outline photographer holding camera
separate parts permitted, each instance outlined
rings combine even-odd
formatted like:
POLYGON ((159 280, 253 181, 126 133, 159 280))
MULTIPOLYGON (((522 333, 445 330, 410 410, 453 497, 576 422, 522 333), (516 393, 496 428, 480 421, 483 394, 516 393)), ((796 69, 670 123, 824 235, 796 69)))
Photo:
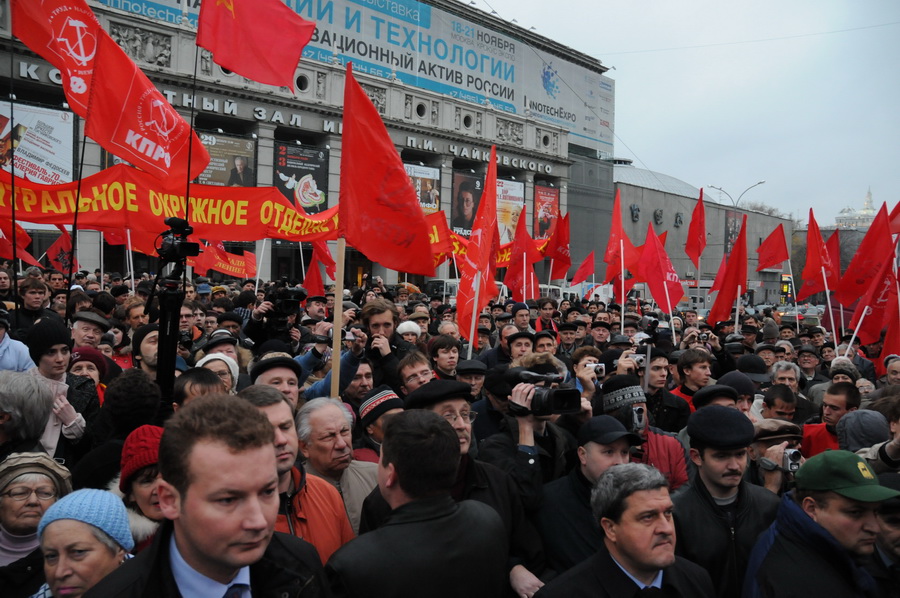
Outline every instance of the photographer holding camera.
POLYGON ((368 334, 369 340, 366 350, 366 356, 372 364, 374 386, 387 384, 399 394, 402 390, 403 383, 399 374, 399 363, 407 354, 416 351, 416 346, 404 340, 395 332, 399 322, 399 311, 391 301, 379 297, 366 302, 359 314, 364 331, 368 334))
POLYGON ((300 286, 290 287, 286 278, 282 278, 275 286, 269 289, 260 305, 254 308, 248 321, 244 327, 244 334, 253 341, 256 348, 268 340, 276 339, 288 344, 295 355, 301 345, 314 342, 312 333, 308 328, 300 326, 297 321, 302 303, 307 297, 307 290, 300 286))
MULTIPOLYGON (((558 359, 547 353, 532 353, 513 361, 505 376, 506 381, 512 388, 507 414, 500 426, 500 432, 486 438, 479 448, 479 455, 482 460, 493 464, 511 475, 518 488, 526 510, 536 509, 540 505, 543 484, 564 476, 574 464, 568 462, 577 447, 574 437, 551 420, 558 414, 581 414, 584 408, 580 392, 573 388, 558 388, 565 377, 566 368, 558 359)), ((590 418, 590 407, 587 403, 587 418, 590 418)))

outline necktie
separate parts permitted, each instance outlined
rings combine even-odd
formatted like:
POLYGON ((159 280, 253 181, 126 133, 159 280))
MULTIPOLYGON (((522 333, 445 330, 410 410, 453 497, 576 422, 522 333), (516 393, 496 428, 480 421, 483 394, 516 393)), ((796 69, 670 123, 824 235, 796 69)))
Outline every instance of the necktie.
POLYGON ((242 598, 245 589, 249 589, 249 586, 246 584, 237 583, 239 584, 234 584, 228 587, 223 597, 224 598, 242 598))

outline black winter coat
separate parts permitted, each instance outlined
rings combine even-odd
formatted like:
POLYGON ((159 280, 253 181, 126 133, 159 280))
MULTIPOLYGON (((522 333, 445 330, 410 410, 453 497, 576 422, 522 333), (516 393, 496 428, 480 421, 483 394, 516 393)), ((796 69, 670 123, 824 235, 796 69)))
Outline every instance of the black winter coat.
POLYGON ((594 555, 603 544, 604 534, 592 513, 590 503, 592 486, 577 465, 568 475, 543 486, 543 501, 535 517, 536 524, 542 540, 549 567, 558 573, 562 573, 594 555))
POLYGON ((426 596, 430 598, 496 598, 502 596, 507 582, 507 543, 502 521, 495 510, 480 502, 464 501, 457 503, 448 495, 412 501, 395 509, 384 525, 345 544, 327 561, 326 570, 335 597, 376 597, 380 598, 426 596))
POLYGON ((676 553, 706 569, 713 581, 717 597, 728 598, 740 595, 749 556, 759 536, 774 521, 780 500, 776 495, 765 489, 742 481, 734 510, 725 510, 718 507, 702 481, 696 475, 690 486, 673 497, 676 534, 676 553))

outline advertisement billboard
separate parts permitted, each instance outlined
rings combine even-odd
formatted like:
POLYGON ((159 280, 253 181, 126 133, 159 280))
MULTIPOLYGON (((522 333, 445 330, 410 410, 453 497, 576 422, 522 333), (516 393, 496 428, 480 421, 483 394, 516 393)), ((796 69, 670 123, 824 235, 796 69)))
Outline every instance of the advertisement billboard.
POLYGON ((9 102, 0 102, 0 164, 6 171, 10 171, 14 149, 15 155, 16 175, 27 180, 49 185, 71 182, 73 178, 74 124, 74 113, 15 103, 12 107, 9 102))
POLYGON ((407 173, 410 177, 419 199, 420 205, 426 215, 440 211, 440 170, 436 168, 424 166, 408 164, 404 164, 407 173))
POLYGON ((220 186, 230 186, 249 187, 256 186, 255 161, 255 140, 211 133, 199 132, 199 136, 210 155, 210 163, 195 181, 201 184, 220 186))
MULTIPOLYGON (((285 4, 306 19, 316 22, 317 30, 303 52, 304 58, 326 63, 352 61, 356 71, 386 78, 394 76, 405 84, 482 105, 487 101, 497 110, 528 116, 535 120, 562 127, 570 132, 570 142, 609 154, 613 151, 614 111, 614 81, 596 71, 530 46, 519 37, 507 35, 416 0, 393 0, 389 2, 362 0, 287 0, 285 4)), ((196 27, 199 4, 176 0, 98 0, 107 6, 178 25, 183 17, 196 27)))
POLYGON ((515 231, 519 218, 524 215, 525 202, 524 197, 525 188, 524 183, 520 182, 497 179, 497 204, 498 224, 501 244, 512 242, 515 236, 515 231))
POLYGON ((533 238, 537 240, 543 240, 552 236, 555 230, 559 216, 559 190, 555 188, 539 185, 535 185, 534 190, 535 195, 534 199, 533 222, 533 238))
POLYGON ((274 146, 275 154, 273 184, 298 208, 309 214, 318 213, 328 208, 327 194, 328 190, 328 173, 329 151, 323 148, 301 146, 294 143, 276 142, 274 146))
POLYGON ((451 231, 465 238, 470 238, 471 230, 483 190, 483 178, 467 172, 453 172, 453 197, 450 216, 450 227, 451 231))

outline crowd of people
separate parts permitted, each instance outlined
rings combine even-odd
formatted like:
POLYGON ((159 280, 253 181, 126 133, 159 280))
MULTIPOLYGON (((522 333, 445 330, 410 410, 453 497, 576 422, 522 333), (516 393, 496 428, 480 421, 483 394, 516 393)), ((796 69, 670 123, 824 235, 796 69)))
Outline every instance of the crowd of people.
POLYGON ((477 333, 470 343, 458 326, 452 298, 425 295, 374 277, 352 291, 310 296, 294 281, 184 279, 182 287, 174 389, 159 388, 160 306, 152 280, 123 278, 119 273, 77 272, 70 287, 62 273, 31 268, 19 275, 0 267, 0 594, 13 598, 35 596, 363 596, 506 597, 605 596, 764 597, 811 595, 874 598, 900 597, 900 358, 891 354, 876 368, 881 345, 860 346, 849 331, 781 323, 777 311, 742 308, 727 322, 704 322, 692 308, 666 315, 638 297, 616 305, 588 299, 493 300, 477 318, 477 333), (340 335, 341 354, 331 353, 335 336, 340 335))

